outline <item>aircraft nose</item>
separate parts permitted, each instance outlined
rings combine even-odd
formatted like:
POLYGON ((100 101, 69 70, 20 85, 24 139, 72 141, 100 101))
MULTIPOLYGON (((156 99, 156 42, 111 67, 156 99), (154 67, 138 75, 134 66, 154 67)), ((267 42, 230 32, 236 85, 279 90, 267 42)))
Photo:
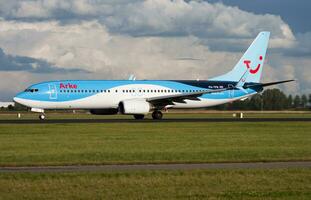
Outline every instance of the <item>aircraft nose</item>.
POLYGON ((19 103, 21 102, 21 99, 19 97, 15 96, 13 99, 14 102, 19 103))
POLYGON ((24 104, 24 100, 21 96, 21 94, 17 94, 13 99, 13 101, 20 104, 24 104))

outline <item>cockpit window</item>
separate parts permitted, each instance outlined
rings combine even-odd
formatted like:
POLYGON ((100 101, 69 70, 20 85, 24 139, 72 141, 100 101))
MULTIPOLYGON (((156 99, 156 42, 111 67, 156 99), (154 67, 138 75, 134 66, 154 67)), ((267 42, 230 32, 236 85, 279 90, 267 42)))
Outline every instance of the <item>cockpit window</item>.
POLYGON ((40 90, 36 89, 27 89, 23 92, 33 92, 31 93, 35 92, 38 92, 40 90))

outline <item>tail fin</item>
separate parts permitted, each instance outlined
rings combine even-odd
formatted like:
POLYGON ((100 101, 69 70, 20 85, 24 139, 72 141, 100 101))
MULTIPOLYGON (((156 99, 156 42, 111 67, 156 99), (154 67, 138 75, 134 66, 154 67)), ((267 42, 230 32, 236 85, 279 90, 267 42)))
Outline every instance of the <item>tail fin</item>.
POLYGON ((270 34, 270 32, 260 32, 256 38, 244 54, 239 61, 231 71, 225 74, 211 79, 211 80, 224 81, 239 81, 244 74, 248 71, 247 76, 245 82, 250 82, 259 83, 260 81, 262 71, 267 48, 270 34))

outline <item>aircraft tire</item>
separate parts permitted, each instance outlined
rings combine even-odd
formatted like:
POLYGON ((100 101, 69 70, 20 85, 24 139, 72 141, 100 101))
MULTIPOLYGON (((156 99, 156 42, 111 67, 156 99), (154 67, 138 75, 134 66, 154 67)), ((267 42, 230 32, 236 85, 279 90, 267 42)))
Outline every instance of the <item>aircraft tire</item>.
POLYGON ((45 120, 46 116, 44 114, 40 114, 39 117, 40 120, 45 120))
POLYGON ((158 120, 162 119, 163 115, 161 111, 156 110, 156 112, 155 110, 152 114, 152 118, 156 120, 158 120))

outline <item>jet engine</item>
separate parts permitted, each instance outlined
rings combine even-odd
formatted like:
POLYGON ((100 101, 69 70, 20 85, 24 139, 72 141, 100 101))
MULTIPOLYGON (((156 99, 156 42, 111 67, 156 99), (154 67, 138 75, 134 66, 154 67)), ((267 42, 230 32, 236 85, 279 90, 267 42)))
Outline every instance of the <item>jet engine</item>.
POLYGON ((140 100, 134 99, 132 100, 125 100, 120 102, 119 105, 119 109, 120 113, 125 114, 147 114, 151 109, 151 104, 144 100, 140 100))

